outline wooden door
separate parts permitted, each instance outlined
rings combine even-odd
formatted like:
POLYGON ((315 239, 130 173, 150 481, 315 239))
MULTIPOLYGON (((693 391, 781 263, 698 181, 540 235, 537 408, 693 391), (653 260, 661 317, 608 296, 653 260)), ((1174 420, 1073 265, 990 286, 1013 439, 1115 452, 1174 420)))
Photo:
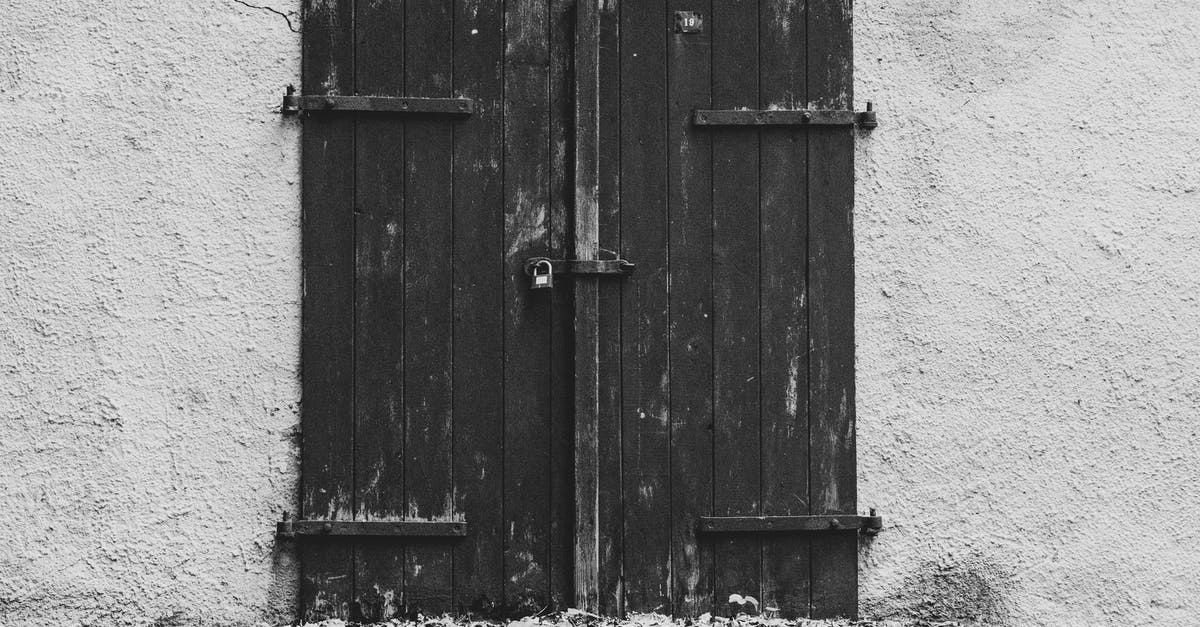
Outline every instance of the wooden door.
POLYGON ((602 367, 601 460, 602 534, 600 600, 605 611, 731 612, 730 594, 749 595, 784 616, 852 616, 857 613, 855 533, 698 533, 700 517, 856 515, 854 424, 853 248, 852 231, 854 129, 850 126, 760 125, 710 126, 697 124, 696 110, 850 110, 853 106, 851 11, 846 0, 650 0, 609 4, 601 21, 601 239, 638 266, 625 282, 601 286, 602 367))
POLYGON ((303 119, 303 411, 299 520, 288 526, 300 546, 302 618, 366 620, 443 612, 521 615, 566 608, 575 598, 594 599, 602 611, 727 612, 729 594, 750 595, 785 616, 855 614, 856 542, 854 534, 703 533, 702 517, 855 514, 852 237, 853 129, 842 127, 696 125, 697 109, 850 109, 852 102, 849 5, 843 0, 655 0, 599 3, 599 55, 578 55, 575 0, 305 0, 303 94, 327 100, 303 119), (576 193, 588 122, 577 113, 595 111, 597 146, 599 247, 638 264, 632 277, 560 279, 552 290, 531 290, 523 264, 533 256, 572 260, 582 219, 573 213, 591 185, 576 193), (470 112, 341 112, 339 97, 352 95, 469 100, 470 112), (576 101, 579 59, 597 64, 599 109, 576 101), (592 448, 578 446, 582 423, 592 448))
POLYGON ((564 166, 569 108, 567 2, 447 0, 307 0, 304 18, 303 94, 472 98, 475 111, 469 115, 312 112, 303 117, 304 302, 301 520, 330 522, 327 536, 300 537, 302 616, 383 619, 400 614, 478 611, 491 614, 528 614, 563 605, 571 583, 569 294, 559 290, 531 294, 522 263, 531 256, 565 256, 569 173, 564 166), (355 535, 345 521, 464 522, 465 536, 427 523, 376 536, 355 535))

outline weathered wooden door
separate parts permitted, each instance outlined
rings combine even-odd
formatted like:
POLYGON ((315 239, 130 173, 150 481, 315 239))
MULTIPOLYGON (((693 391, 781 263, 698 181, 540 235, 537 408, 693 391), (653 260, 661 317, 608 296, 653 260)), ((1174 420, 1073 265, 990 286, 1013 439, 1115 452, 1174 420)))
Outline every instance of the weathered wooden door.
POLYGON ((697 533, 702 517, 783 517, 857 514, 854 432, 853 127, 817 124, 799 114, 754 114, 754 110, 850 110, 853 106, 851 12, 848 0, 662 0, 618 3, 602 16, 600 194, 602 241, 638 266, 622 283, 602 284, 603 394, 602 422, 603 506, 601 605, 609 611, 625 608, 692 614, 739 609, 726 603, 731 594, 749 595, 786 616, 855 616, 857 534, 767 529, 776 520, 785 528, 789 519, 742 520, 697 533), (740 117, 701 111, 751 109, 740 117))
POLYGON ((407 612, 479 611, 530 614, 565 603, 571 583, 570 299, 568 292, 530 293, 522 263, 537 254, 563 257, 570 177, 566 164, 570 51, 565 2, 450 0, 307 0, 304 18, 303 93, 310 95, 409 96, 415 98, 470 98, 472 113, 338 112, 343 102, 331 99, 334 111, 313 110, 303 121, 304 294, 301 516, 302 520, 462 522, 466 529, 423 523, 393 530, 329 525, 327 536, 300 537, 302 615, 377 619, 407 612))
POLYGON ((724 612, 729 594, 751 595, 785 615, 853 615, 856 610, 856 538, 851 534, 767 533, 700 528, 712 517, 855 515, 852 268, 853 132, 852 126, 711 125, 696 110, 851 109, 850 7, 842 0, 658 0, 592 5, 577 15, 576 0, 306 0, 304 10, 302 464, 300 518, 280 527, 297 538, 302 566, 301 612, 304 618, 382 619, 406 613, 530 614, 594 601, 601 611, 724 612), (589 166, 598 176, 598 247, 638 265, 631 276, 558 276, 553 290, 530 290, 528 258, 574 259, 580 224, 577 185, 589 166), (576 21, 594 13, 599 29, 598 54, 580 54, 576 21), (597 95, 598 107, 578 107, 575 94, 597 95), (579 78, 598 76, 598 90, 580 89, 579 78), (586 136, 600 139, 588 158, 586 136))

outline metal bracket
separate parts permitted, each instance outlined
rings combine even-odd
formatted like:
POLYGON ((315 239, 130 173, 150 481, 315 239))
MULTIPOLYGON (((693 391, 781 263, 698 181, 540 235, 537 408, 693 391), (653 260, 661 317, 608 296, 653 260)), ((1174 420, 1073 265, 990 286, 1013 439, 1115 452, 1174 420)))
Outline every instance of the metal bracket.
POLYGON ((699 528, 700 533, 751 533, 774 532, 855 532, 871 535, 877 534, 882 528, 882 518, 872 509, 869 516, 845 515, 735 517, 700 517, 699 528))
POLYGON ((869 130, 878 127, 877 117, 872 103, 868 102, 866 111, 805 109, 795 110, 704 110, 698 109, 693 112, 693 125, 698 126, 856 126, 869 130))
POLYGON ((277 536, 286 539, 293 539, 305 537, 320 537, 343 536, 351 537, 374 536, 397 537, 462 537, 467 535, 467 526, 465 522, 451 521, 375 521, 291 520, 286 517, 283 521, 277 522, 277 536))
POLYGON ((475 101, 467 98, 421 98, 374 96, 306 95, 295 94, 295 88, 289 84, 280 111, 283 115, 295 115, 299 113, 362 112, 417 114, 470 115, 475 112, 475 101))
POLYGON ((636 265, 624 259, 598 260, 557 260, 544 257, 534 257, 526 260, 524 267, 527 274, 532 275, 534 266, 543 261, 550 261, 554 274, 591 275, 626 275, 632 273, 636 265))

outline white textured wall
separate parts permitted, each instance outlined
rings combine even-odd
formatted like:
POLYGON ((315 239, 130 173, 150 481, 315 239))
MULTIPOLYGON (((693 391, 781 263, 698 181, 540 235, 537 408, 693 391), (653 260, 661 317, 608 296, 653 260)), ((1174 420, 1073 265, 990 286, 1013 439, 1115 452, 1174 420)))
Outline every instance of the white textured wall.
MULTIPOLYGON (((1200 217, 1197 213, 1200 81, 1200 6, 1193 1, 859 0, 856 33, 859 99, 878 102, 883 126, 860 144, 858 210, 860 502, 881 508, 889 527, 863 551, 863 614, 879 617, 979 618, 1011 625, 1188 624, 1200 617, 1200 532, 1186 522, 1200 495, 1200 388, 1200 217)), ((297 128, 272 113, 282 86, 298 76, 299 39, 281 17, 224 0, 182 2, 9 2, 0 25, 0 499, 0 624, 139 624, 180 613, 175 621, 232 624, 288 618, 295 582, 291 558, 273 549, 272 522, 293 505, 298 387, 299 254, 297 128)))
POLYGON ((218 0, 194 2, 73 0, 49 1, 4 2, 0 33, 0 503, 0 625, 142 624, 178 612, 215 621, 244 622, 291 612, 292 570, 288 556, 275 554, 272 524, 282 510, 294 508, 299 314, 298 129, 271 112, 284 85, 298 75, 299 39, 278 16, 218 0))
POLYGON ((862 0, 856 3, 857 97, 879 102, 882 126, 859 150, 857 219, 859 447, 860 503, 880 507, 889 527, 865 552, 861 598, 867 615, 976 616, 1011 625, 1200 625, 1200 532, 1189 520, 1200 503, 1200 121, 1200 4, 1193 0, 862 0))

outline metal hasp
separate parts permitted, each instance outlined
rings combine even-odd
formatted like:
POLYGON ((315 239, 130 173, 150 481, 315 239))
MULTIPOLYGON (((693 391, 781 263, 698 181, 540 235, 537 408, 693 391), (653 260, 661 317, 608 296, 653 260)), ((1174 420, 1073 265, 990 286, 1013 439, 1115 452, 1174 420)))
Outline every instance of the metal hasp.
POLYGON ((700 517, 699 531, 703 533, 752 533, 775 532, 855 532, 871 535, 877 534, 882 528, 882 518, 872 509, 869 516, 845 515, 730 517, 700 517))
POLYGON ((397 537, 463 537, 467 535, 467 526, 465 522, 447 521, 334 521, 312 520, 291 520, 287 518, 277 523, 277 536, 286 539, 293 539, 305 537, 326 537, 335 536, 358 537, 368 536, 397 537))
POLYGON ((532 275, 535 267, 540 263, 547 262, 551 264, 554 274, 587 275, 626 275, 632 273, 636 265, 624 259, 598 260, 555 260, 544 257, 534 257, 526 260, 524 268, 527 274, 532 275))
POLYGON ((877 117, 872 103, 868 102, 866 111, 804 109, 800 110, 697 110, 693 111, 693 125, 698 126, 856 126, 870 131, 878 126, 877 117))
POLYGON ((299 113, 364 112, 414 114, 472 115, 476 108, 475 101, 467 98, 425 98, 366 96, 308 95, 297 95, 293 86, 288 86, 280 112, 284 115, 295 115, 299 113))

